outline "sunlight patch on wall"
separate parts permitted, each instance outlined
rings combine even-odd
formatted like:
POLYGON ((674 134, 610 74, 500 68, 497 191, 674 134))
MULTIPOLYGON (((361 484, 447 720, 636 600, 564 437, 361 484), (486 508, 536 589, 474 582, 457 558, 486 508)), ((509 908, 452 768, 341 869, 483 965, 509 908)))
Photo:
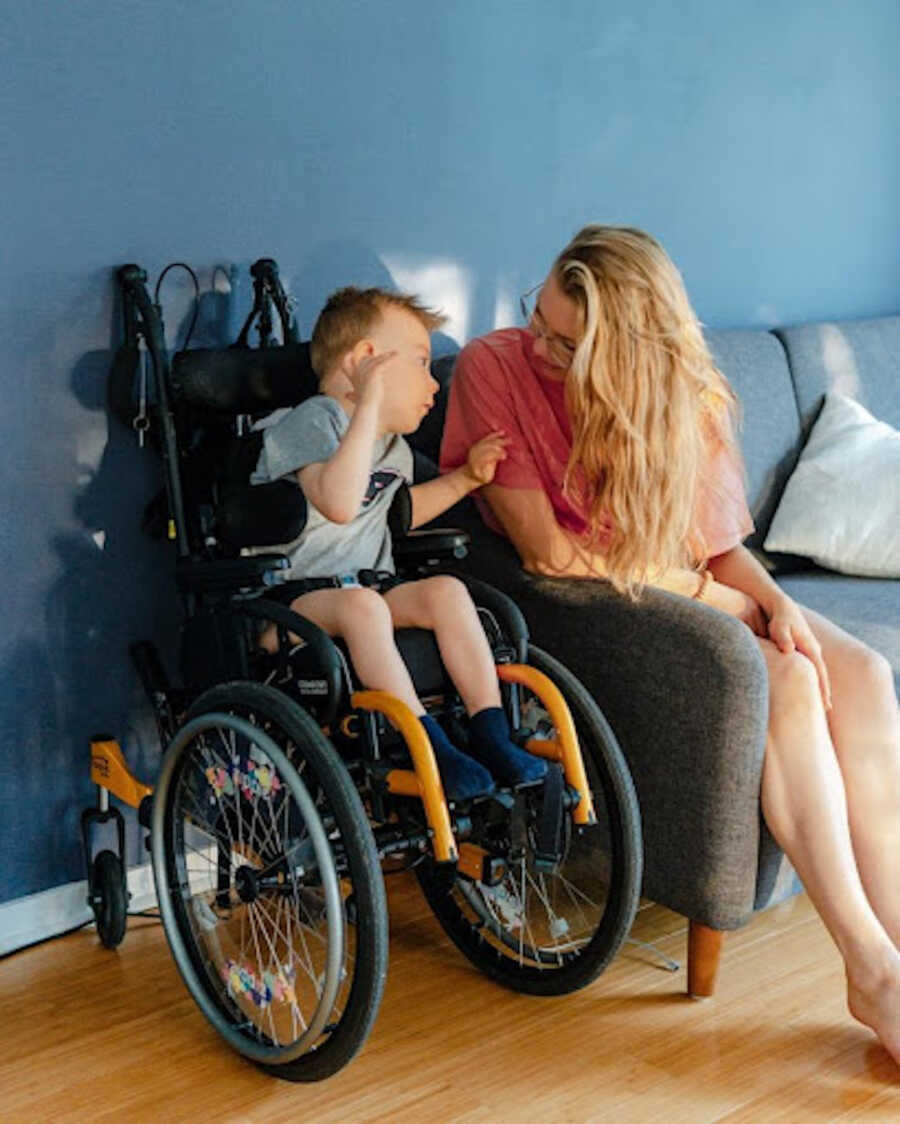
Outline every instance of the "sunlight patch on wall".
POLYGON ((77 434, 75 455, 78 472, 77 478, 79 485, 83 486, 89 483, 99 468, 108 441, 108 429, 106 417, 98 418, 92 415, 84 424, 77 434))
POLYGON ((521 320, 518 307, 518 301, 513 296, 505 285, 501 284, 498 289, 494 307, 493 328, 497 329, 510 327, 519 325, 521 320))
POLYGON ((449 318, 442 331, 460 344, 466 343, 471 317, 471 289, 472 285, 470 272, 458 263, 451 260, 432 260, 420 263, 408 257, 383 255, 383 261, 398 289, 403 292, 414 294, 428 306, 439 310, 449 318))

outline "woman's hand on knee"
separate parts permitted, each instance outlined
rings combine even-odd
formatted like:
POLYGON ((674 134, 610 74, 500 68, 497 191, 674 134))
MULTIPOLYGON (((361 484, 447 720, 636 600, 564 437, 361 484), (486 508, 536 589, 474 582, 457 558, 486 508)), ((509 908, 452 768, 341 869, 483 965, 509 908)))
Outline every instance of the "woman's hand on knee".
POLYGON ((824 704, 827 710, 832 709, 831 689, 828 671, 822 655, 821 646, 797 603, 785 594, 781 594, 773 602, 768 625, 768 635, 782 653, 799 652, 813 663, 817 673, 824 704))

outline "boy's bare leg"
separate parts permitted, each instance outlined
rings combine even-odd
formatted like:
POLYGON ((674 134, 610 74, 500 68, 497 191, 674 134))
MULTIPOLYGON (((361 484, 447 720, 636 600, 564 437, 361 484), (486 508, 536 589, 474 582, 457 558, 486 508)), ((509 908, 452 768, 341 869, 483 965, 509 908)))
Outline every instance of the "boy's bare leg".
MULTIPOLYGON (((354 669, 361 682, 369 689, 388 691, 403 701, 418 717, 424 713, 408 671, 394 641, 392 616, 384 598, 373 589, 323 589, 301 595, 292 602, 291 608, 311 621, 330 636, 342 638, 346 642, 354 669)), ((260 637, 260 645, 270 652, 276 649, 277 637, 274 626, 269 626, 260 637)))
POLYGON ((468 752, 499 780, 514 785, 539 781, 547 774, 546 762, 522 749, 511 740, 507 717, 502 707, 498 681, 492 653, 474 605, 464 584, 452 576, 441 575, 396 586, 385 595, 396 627, 419 627, 433 630, 445 666, 462 699, 470 719, 468 752))
MULTIPOLYGON (((447 796, 451 799, 466 799, 486 794, 493 790, 494 782, 488 770, 455 747, 438 724, 426 714, 416 692, 407 668, 396 646, 391 611, 383 596, 372 589, 325 589, 311 592, 295 599, 290 606, 330 635, 344 638, 356 675, 367 688, 386 691, 403 701, 422 721, 434 750, 447 796)), ((267 650, 273 651, 278 639, 273 631, 267 650)), ((264 644, 268 636, 264 633, 260 642, 264 644)))
POLYGON ((445 666, 470 715, 489 707, 500 707, 501 703, 498 681, 492 655, 474 605, 464 584, 452 576, 438 575, 424 580, 404 583, 388 591, 384 596, 396 628, 421 628, 433 631, 445 666))

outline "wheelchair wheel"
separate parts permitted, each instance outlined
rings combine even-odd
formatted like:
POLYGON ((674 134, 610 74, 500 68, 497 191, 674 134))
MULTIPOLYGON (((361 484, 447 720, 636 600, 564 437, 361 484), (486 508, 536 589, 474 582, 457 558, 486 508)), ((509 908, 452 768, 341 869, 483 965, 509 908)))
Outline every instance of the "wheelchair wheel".
MULTIPOLYGON (((558 996, 584 987, 596 978, 616 955, 633 923, 641 886, 642 850, 639 809, 631 777, 614 734, 590 694, 571 672, 546 652, 529 645, 529 664, 549 677, 565 698, 574 720, 598 823, 581 827, 565 816, 561 861, 549 872, 535 861, 542 787, 522 791, 505 827, 473 819, 471 841, 504 858, 505 873, 496 885, 487 885, 459 874, 455 868, 428 860, 416 868, 424 894, 444 930, 474 965, 499 983, 524 993, 558 996)), ((540 738, 553 739, 554 729, 539 699, 520 686, 520 737, 530 732, 540 738)))
POLYGON ((126 932, 128 895, 124 865, 118 855, 110 850, 102 850, 95 857, 92 864, 91 878, 92 892, 90 903, 94 914, 98 936, 104 947, 114 949, 123 941, 126 932))
POLYGON ((378 1009, 386 970, 387 922, 383 884, 371 832, 349 775, 318 726, 302 709, 275 690, 252 682, 217 686, 197 700, 166 755, 154 803, 153 832, 154 871, 167 938, 182 976, 204 1014, 231 1046, 273 1074, 290 1080, 309 1081, 324 1079, 348 1063, 366 1039, 378 1009))

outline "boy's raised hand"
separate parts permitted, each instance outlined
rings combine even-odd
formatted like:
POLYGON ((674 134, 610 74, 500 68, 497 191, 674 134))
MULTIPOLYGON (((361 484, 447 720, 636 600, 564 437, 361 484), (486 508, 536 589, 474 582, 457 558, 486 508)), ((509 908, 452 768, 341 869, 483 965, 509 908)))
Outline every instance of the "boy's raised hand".
POLYGON ((493 431, 472 445, 468 451, 466 471, 470 478, 480 486, 491 483, 494 477, 497 464, 506 457, 506 449, 509 439, 502 431, 493 431))
POLYGON ((356 365, 348 375, 353 388, 348 396, 352 402, 358 403, 373 393, 380 394, 382 387, 382 380, 385 364, 397 354, 393 350, 365 356, 356 365))

